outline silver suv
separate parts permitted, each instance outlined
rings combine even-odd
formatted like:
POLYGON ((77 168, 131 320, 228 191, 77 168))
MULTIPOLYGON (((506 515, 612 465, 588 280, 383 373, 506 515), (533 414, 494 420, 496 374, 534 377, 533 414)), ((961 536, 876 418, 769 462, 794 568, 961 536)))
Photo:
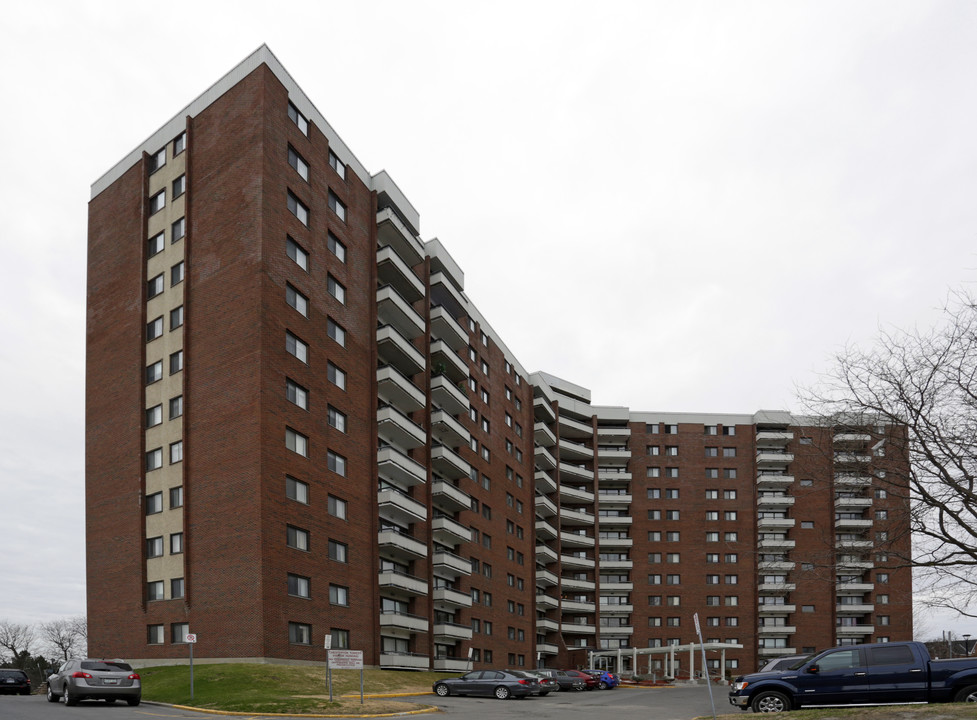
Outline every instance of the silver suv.
POLYGON ((57 702, 62 696, 66 705, 75 705, 80 701, 86 699, 103 699, 109 704, 123 698, 131 706, 138 706, 141 701, 141 684, 140 677, 129 664, 119 660, 85 659, 72 659, 67 661, 47 679, 47 698, 49 702, 57 702))

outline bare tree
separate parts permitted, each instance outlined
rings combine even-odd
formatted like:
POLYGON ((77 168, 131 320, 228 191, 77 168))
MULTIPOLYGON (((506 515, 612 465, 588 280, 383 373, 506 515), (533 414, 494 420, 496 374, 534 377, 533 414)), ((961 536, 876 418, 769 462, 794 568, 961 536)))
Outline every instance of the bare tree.
POLYGON ((941 321, 932 330, 885 331, 869 351, 850 346, 836 356, 836 364, 817 387, 800 391, 801 397, 814 414, 828 418, 838 427, 860 428, 885 426, 885 470, 876 470, 876 480, 908 500, 909 513, 906 525, 915 537, 911 554, 895 558, 896 562, 913 566, 929 605, 952 609, 971 617, 977 617, 977 405, 977 302, 968 294, 956 293, 945 304, 941 321))
POLYGON ((4 650, 8 660, 15 662, 20 658, 32 653, 36 638, 36 631, 34 625, 20 624, 3 619, 0 622, 0 649, 4 650))
POLYGON ((70 658, 85 654, 87 643, 87 619, 83 616, 63 618, 44 623, 40 627, 40 636, 51 655, 64 661, 70 658))

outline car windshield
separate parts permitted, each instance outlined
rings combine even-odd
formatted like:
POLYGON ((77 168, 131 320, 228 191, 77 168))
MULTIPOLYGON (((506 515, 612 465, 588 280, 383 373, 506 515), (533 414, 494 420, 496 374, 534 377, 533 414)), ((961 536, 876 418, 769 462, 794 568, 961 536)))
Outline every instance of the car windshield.
POLYGON ((103 672, 131 672, 132 668, 129 664, 121 662, 107 661, 83 661, 81 664, 82 669, 90 671, 103 672))
POLYGON ((794 670, 798 669, 810 659, 810 656, 805 656, 791 663, 787 667, 788 670, 794 670))

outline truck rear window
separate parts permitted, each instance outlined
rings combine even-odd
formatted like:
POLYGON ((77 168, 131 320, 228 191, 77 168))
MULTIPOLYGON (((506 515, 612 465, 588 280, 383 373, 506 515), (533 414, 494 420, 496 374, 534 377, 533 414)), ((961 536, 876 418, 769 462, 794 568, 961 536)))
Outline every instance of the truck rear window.
POLYGON ((869 655, 868 662, 869 665, 906 665, 915 663, 915 659, 909 646, 902 645, 890 647, 882 647, 868 648, 869 655))

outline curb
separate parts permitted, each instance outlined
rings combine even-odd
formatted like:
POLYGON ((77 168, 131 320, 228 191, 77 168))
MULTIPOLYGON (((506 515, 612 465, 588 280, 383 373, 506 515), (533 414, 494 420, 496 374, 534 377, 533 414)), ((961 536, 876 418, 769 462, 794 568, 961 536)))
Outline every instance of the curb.
POLYGON ((395 717, 406 715, 415 715, 442 712, 439 708, 430 706, 419 709, 392 713, 358 714, 274 713, 262 713, 218 710, 179 705, 170 705, 162 703, 143 703, 208 714, 228 716, 244 716, 252 718, 273 717, 329 718, 372 718, 395 717))

